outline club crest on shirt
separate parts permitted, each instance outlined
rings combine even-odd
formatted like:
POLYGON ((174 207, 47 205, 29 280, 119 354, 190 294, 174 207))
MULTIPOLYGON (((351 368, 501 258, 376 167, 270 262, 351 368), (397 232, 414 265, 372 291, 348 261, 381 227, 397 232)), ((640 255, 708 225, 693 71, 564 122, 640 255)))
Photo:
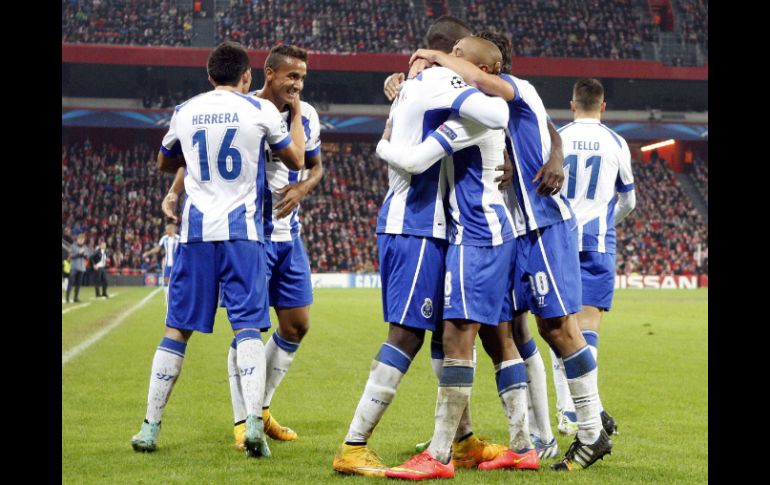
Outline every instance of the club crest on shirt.
POLYGON ((424 302, 421 307, 421 313, 423 317, 427 318, 431 318, 433 314, 433 309, 432 302, 430 298, 425 298, 424 302))

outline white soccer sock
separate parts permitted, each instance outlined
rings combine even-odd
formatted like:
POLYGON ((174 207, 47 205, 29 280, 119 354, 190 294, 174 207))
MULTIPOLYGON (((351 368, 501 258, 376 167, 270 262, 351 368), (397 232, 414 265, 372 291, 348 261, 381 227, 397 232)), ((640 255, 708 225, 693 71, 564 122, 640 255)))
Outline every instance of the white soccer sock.
POLYGON ((433 457, 443 463, 448 463, 451 458, 451 445, 463 413, 469 405, 474 373, 473 360, 465 360, 445 358, 439 385, 435 414, 434 433, 428 450, 433 457))
POLYGON ((297 350, 299 346, 299 342, 291 342, 282 338, 276 330, 272 335, 265 347, 266 369, 265 394, 262 406, 265 408, 269 408, 274 393, 286 374, 294 359, 297 350))
POLYGON ((228 357, 228 371, 230 392, 233 411, 233 418, 235 425, 246 420, 246 409, 242 394, 240 380, 240 376, 237 365, 236 339, 234 338, 229 348, 228 357))
MULTIPOLYGON (((587 330, 583 330, 582 333, 593 356, 597 364, 597 375, 598 373, 598 332, 587 330)), ((601 410, 604 410, 603 406, 599 397, 599 405, 601 410)), ((597 377, 597 386, 598 384, 598 375, 597 377)))
POLYGON ((564 369, 564 365, 561 358, 557 357, 552 348, 550 349, 554 383, 556 394, 556 402, 557 408, 565 412, 575 412, 575 408, 571 396, 564 369))
POLYGON ((528 382, 528 404, 530 432, 541 439, 543 443, 548 443, 553 439, 553 435, 550 423, 546 375, 544 363, 541 355, 535 343, 534 339, 532 339, 523 345, 519 350, 527 370, 528 382))
POLYGON ((152 364, 146 414, 145 419, 150 423, 160 422, 164 408, 167 403, 174 385, 181 371, 187 343, 177 341, 164 337, 157 349, 152 364))
MULTIPOLYGON (((444 363, 444 355, 441 343, 431 340, 431 366, 439 382, 444 363)), ((458 441, 473 432, 472 427, 470 408, 470 400, 468 406, 463 412, 453 441, 458 441)), ((473 347, 473 368, 475 369, 477 363, 476 358, 477 357, 475 344, 473 347)))
POLYGON ((265 374, 265 363, 264 346, 260 338, 260 333, 255 330, 244 330, 236 335, 236 353, 237 365, 240 376, 241 389, 247 416, 256 415, 260 421, 262 418, 262 402, 264 394, 265 374))
POLYGON ((568 378, 568 383, 572 399, 574 401, 579 431, 577 435, 581 442, 588 444, 593 443, 598 439, 602 427, 600 415, 601 410, 598 391, 596 363, 590 350, 585 346, 564 359, 565 368, 568 378))
POLYGON ((365 443, 368 439, 395 396, 397 388, 409 366, 411 359, 399 349, 387 343, 384 343, 372 364, 368 380, 355 412, 345 439, 345 443, 365 443))
POLYGON ((510 450, 518 451, 534 448, 531 441, 527 408, 527 379, 526 368, 521 358, 505 361, 495 366, 498 392, 508 422, 510 438, 510 450))

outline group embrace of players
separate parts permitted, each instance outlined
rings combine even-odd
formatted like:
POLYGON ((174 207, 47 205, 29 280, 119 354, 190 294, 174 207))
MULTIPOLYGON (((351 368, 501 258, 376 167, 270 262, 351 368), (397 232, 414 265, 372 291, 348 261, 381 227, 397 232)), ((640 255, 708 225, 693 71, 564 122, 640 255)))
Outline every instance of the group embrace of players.
MULTIPOLYGON (((454 467, 539 469, 541 458, 557 457, 558 447, 550 427, 544 363, 527 328, 526 311, 534 313, 540 333, 552 349, 555 365, 561 432, 577 434, 573 443, 552 469, 563 470, 586 468, 611 451, 615 422, 603 409, 598 393, 596 354, 601 313, 610 308, 614 284, 615 224, 635 206, 629 151, 625 141, 599 122, 604 106, 602 85, 592 78, 577 81, 573 93, 574 122, 555 132, 534 86, 510 74, 510 46, 503 36, 485 31, 476 35, 460 20, 444 16, 433 23, 425 37, 428 48, 412 55, 409 79, 391 76, 385 93, 395 98, 377 155, 389 165, 389 189, 379 213, 377 228, 384 319, 389 325, 388 336, 376 356, 348 432, 333 461, 333 468, 342 473, 417 480, 454 477, 454 467), (425 330, 431 330, 431 359, 439 383, 433 435, 409 461, 388 468, 366 444, 425 339, 425 330), (491 443, 473 435, 469 406, 476 362, 474 343, 477 333, 494 364, 497 387, 510 432, 509 446, 491 443)), ((235 335, 228 358, 236 444, 250 456, 270 456, 267 439, 295 440, 297 433, 279 425, 269 412, 270 402, 309 327, 310 269, 299 232, 298 203, 322 178, 318 115, 310 105, 298 100, 307 70, 305 51, 289 45, 273 48, 265 63, 265 86, 250 95, 251 71, 246 51, 239 44, 223 43, 208 58, 209 79, 216 88, 177 107, 159 155, 159 169, 178 174, 162 209, 173 217, 180 192, 188 194, 182 211, 180 249, 171 273, 165 335, 153 359, 146 417, 132 444, 137 451, 155 451, 163 410, 182 366, 186 343, 193 331, 211 333, 217 304, 225 307, 235 335), (268 306, 275 307, 280 326, 263 346, 260 331, 270 328, 268 306), (302 166, 310 166, 309 177, 303 178, 302 166)))

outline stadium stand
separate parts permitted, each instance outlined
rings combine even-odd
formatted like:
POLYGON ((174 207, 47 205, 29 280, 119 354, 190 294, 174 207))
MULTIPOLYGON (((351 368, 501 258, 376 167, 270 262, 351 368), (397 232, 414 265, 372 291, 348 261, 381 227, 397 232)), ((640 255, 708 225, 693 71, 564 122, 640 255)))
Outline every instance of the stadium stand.
POLYGON ((701 194, 708 204, 708 162, 700 159, 696 157, 694 165, 694 172, 692 175, 696 183, 696 185, 701 194))
POLYGON ((192 15, 178 10, 174 1, 140 0, 62 0, 62 42, 71 43, 91 43, 154 46, 190 46, 192 37, 192 15))
POLYGON ((699 244, 707 257, 708 239, 708 229, 700 214, 684 193, 672 170, 666 166, 665 160, 661 158, 658 162, 643 163, 634 161, 633 166, 637 204, 633 213, 617 227, 617 269, 619 274, 634 274, 691 275, 698 274, 702 269, 696 265, 696 254, 699 244))
MULTIPOLYGON (((112 255, 113 269, 126 273, 155 270, 160 262, 157 256, 142 260, 141 253, 153 247, 162 235, 164 222, 159 205, 171 179, 156 172, 156 146, 138 144, 129 149, 120 149, 112 145, 93 146, 88 139, 62 146, 62 232, 65 236, 87 230, 91 242, 104 238, 112 255)), ((379 270, 375 232, 377 213, 387 191, 387 167, 376 159, 374 142, 324 143, 322 149, 326 173, 321 183, 303 203, 301 213, 304 238, 313 272, 373 272, 379 270)), ((704 270, 694 262, 699 243, 707 272, 707 227, 699 214, 680 187, 673 172, 662 162, 652 163, 635 162, 634 167, 638 203, 635 211, 618 228, 618 273, 696 274, 704 270)), ((706 166, 696 162, 696 167, 706 166)))

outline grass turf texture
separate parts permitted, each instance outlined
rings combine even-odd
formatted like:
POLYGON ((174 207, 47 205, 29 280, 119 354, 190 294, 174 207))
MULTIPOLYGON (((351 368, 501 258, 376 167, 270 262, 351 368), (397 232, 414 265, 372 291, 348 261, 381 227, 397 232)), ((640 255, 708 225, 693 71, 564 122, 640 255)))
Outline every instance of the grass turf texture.
MULTIPOLYGON (((62 367, 62 483, 370 483, 383 479, 339 476, 330 468, 334 453, 343 439, 368 375, 370 364, 387 332, 382 320, 379 290, 318 289, 311 310, 311 330, 303 342, 292 367, 272 401, 271 409, 278 421, 296 430, 301 439, 287 444, 270 440, 273 459, 249 459, 234 449, 226 357, 232 335, 223 309, 219 310, 213 335, 195 334, 188 345, 183 370, 165 410, 157 453, 143 454, 132 452, 130 438, 139 430, 145 410, 150 365, 164 328, 165 306, 161 291, 110 333, 62 367)), ((707 290, 618 290, 613 310, 605 315, 599 343, 600 389, 603 403, 619 422, 620 435, 615 437, 613 454, 583 472, 558 475, 547 467, 556 460, 545 460, 542 470, 531 472, 457 470, 455 483, 537 483, 582 484, 683 484, 708 483, 708 358, 707 290)), ((369 443, 391 467, 411 457, 414 444, 431 437, 437 384, 430 367, 430 354, 427 342, 417 357, 369 443)), ((117 297, 62 314, 62 352, 70 349, 141 300, 152 289, 119 287, 117 297)), ((476 433, 507 445, 507 426, 496 391, 492 365, 478 343, 479 358, 472 398, 472 419, 476 433)), ((548 368, 552 427, 556 433, 554 393, 548 368)), ((561 456, 572 441, 557 434, 561 456)), ((549 368, 548 349, 538 335, 538 346, 549 368)), ((530 329, 536 333, 534 319, 530 317, 530 329)))

